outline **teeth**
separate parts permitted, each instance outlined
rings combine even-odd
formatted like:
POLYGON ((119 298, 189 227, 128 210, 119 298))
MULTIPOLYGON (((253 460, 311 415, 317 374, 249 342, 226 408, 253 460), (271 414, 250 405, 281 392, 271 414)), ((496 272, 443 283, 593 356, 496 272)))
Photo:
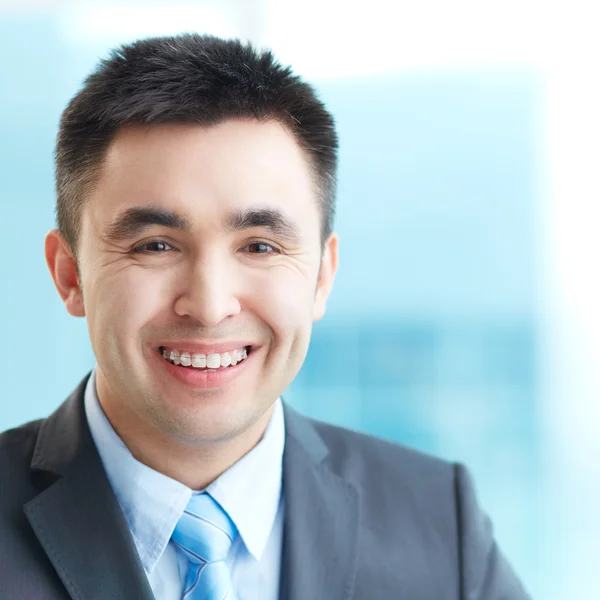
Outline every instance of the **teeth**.
POLYGON ((207 355, 207 368, 215 369, 220 367, 221 365, 221 356, 217 353, 212 353, 207 355))
POLYGON ((193 354, 192 359, 192 366, 196 368, 205 368, 207 365, 206 356, 203 354, 193 354))
POLYGON ((211 353, 207 355, 200 353, 191 353, 186 351, 180 352, 177 350, 169 350, 163 348, 162 354, 165 359, 169 360, 176 365, 181 365, 185 367, 216 369, 223 368, 236 365, 246 358, 248 355, 246 348, 238 349, 221 354, 217 353, 211 353))

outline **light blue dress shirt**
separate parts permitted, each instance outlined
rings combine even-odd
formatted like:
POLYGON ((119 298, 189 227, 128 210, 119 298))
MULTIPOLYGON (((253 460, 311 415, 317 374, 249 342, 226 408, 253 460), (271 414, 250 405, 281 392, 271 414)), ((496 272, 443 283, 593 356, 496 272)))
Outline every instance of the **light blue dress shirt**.
MULTIPOLYGON (((239 600, 278 600, 283 524, 282 462, 285 438, 285 429, 281 399, 275 402, 273 414, 261 441, 246 455, 205 489, 219 502, 238 528, 239 534, 228 555, 233 584, 239 600)), ((102 409, 97 396, 95 369, 88 382, 85 393, 85 412, 91 432, 109 479, 127 522, 151 587, 157 600, 181 600, 188 565, 187 560, 169 539, 193 492, 189 487, 154 470, 135 459, 112 427, 102 409)))

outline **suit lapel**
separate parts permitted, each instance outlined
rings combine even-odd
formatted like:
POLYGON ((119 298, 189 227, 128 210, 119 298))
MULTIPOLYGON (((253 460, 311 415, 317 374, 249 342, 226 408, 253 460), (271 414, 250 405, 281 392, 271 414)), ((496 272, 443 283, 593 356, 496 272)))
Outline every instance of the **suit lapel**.
POLYGON ((87 425, 83 408, 84 381, 73 394, 41 427, 32 462, 33 470, 53 473, 56 481, 25 505, 25 513, 40 543, 72 598, 80 600, 131 600, 150 600, 154 598, 123 515, 107 478, 87 425))
POLYGON ((352 596, 357 563, 359 522, 359 497, 356 487, 333 472, 327 461, 328 450, 311 422, 285 405, 286 435, 283 476, 285 517, 280 594, 280 600, 349 600, 352 596))

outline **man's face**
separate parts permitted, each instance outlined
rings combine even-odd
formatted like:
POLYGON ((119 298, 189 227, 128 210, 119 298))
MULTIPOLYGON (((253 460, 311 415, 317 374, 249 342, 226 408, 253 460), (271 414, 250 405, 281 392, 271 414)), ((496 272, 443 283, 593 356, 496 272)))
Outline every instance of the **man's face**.
MULTIPOLYGON (((330 237, 321 261, 320 216, 312 173, 306 157, 291 134, 279 122, 227 121, 211 128, 180 124, 122 129, 110 145, 99 180, 84 207, 78 253, 81 293, 65 300, 72 314, 86 315, 91 342, 97 361, 97 389, 107 415, 119 415, 117 426, 135 436, 136 426, 191 445, 204 445, 236 437, 267 417, 274 401, 295 377, 307 354, 313 321, 322 317, 337 265, 337 238, 330 237), (194 365, 203 365, 202 357, 240 349, 250 346, 248 357, 237 364, 217 370, 172 364, 170 352, 188 351, 194 365)), ((215 356, 208 356, 209 367, 214 366, 215 356)), ((230 358, 240 359, 240 353, 229 352, 230 358)))

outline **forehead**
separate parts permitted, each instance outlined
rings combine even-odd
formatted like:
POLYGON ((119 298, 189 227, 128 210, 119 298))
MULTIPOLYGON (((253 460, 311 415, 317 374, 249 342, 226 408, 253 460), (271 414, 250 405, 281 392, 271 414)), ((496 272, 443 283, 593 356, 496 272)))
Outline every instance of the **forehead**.
POLYGON ((193 221, 199 219, 205 222, 221 219, 226 213, 256 206, 281 210, 298 219, 312 222, 318 215, 317 193, 314 175, 307 156, 290 131, 277 121, 230 120, 211 127, 183 124, 170 124, 155 126, 129 126, 119 131, 108 148, 90 204, 95 217, 105 219, 130 208, 147 205, 158 206, 185 214, 193 221))

